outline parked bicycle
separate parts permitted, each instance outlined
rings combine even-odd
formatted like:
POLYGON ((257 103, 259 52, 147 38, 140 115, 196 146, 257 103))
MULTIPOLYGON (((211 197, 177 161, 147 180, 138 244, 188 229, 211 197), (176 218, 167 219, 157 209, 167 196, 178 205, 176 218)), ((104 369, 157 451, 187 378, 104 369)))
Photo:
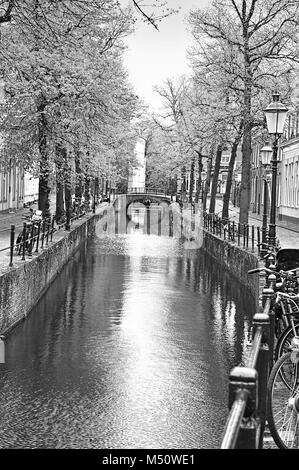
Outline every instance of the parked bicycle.
POLYGON ((25 242, 25 250, 30 253, 32 252, 36 238, 40 229, 40 226, 43 221, 42 216, 42 211, 38 210, 35 211, 31 210, 31 213, 27 215, 22 217, 22 219, 27 221, 26 225, 19 233, 16 240, 15 249, 17 254, 21 254, 22 249, 25 242))
POLYGON ((274 359, 276 360, 283 354, 288 351, 292 339, 299 331, 299 297, 298 288, 299 276, 297 273, 297 268, 287 271, 280 270, 278 273, 273 269, 264 267, 262 268, 258 268, 248 271, 249 274, 257 273, 263 271, 268 274, 275 274, 280 282, 276 282, 274 297, 273 311, 275 315, 275 335, 277 339, 274 351, 274 359))
POLYGON ((290 259, 283 261, 287 264, 278 263, 276 258, 276 263, 269 268, 259 268, 249 271, 249 274, 256 272, 265 271, 266 274, 275 274, 279 280, 276 284, 274 295, 275 299, 273 307, 275 314, 275 320, 277 340, 274 350, 274 355, 275 361, 270 373, 267 386, 268 402, 267 418, 269 429, 274 440, 279 448, 288 449, 299 449, 299 443, 299 332, 299 311, 298 274, 297 261, 290 263, 290 259), (285 271, 282 269, 276 269, 283 265, 285 267, 294 266, 294 263, 296 267, 285 271))
POLYGON ((275 363, 271 371, 268 382, 268 423, 271 434, 275 442, 279 448, 288 449, 298 449, 299 447, 299 350, 299 335, 296 333, 291 342, 290 349, 287 353, 283 354, 275 363))

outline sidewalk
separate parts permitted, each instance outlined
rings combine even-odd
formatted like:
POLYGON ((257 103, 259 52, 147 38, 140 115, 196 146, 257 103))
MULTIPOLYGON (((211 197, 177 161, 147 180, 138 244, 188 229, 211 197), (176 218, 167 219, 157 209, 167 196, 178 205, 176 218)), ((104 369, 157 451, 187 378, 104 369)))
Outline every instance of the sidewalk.
MULTIPOLYGON (((277 220, 276 234, 280 242, 281 248, 299 248, 299 229, 295 230, 295 226, 291 224, 288 224, 288 228, 286 228, 286 224, 284 224, 277 220)), ((255 213, 249 212, 249 216, 248 223, 251 225, 262 226, 262 216, 255 213)), ((229 208, 229 218, 238 222, 239 216, 239 207, 234 207, 232 203, 230 203, 229 208)), ((221 213, 223 201, 216 198, 215 213, 221 213)), ((269 217, 268 219, 268 225, 269 223, 269 217)))

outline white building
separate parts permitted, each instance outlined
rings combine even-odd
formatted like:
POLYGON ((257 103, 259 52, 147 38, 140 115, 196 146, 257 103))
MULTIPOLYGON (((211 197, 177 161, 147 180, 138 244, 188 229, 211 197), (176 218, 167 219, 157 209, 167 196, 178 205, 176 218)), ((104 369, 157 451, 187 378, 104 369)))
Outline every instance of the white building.
MULTIPOLYGON (((18 209, 23 207, 25 203, 29 203, 38 199, 38 178, 34 178, 28 172, 24 172, 23 168, 15 162, 12 157, 9 164, 4 168, 0 169, 0 212, 3 211, 18 209)), ((4 84, 3 80, 0 80, 0 111, 2 104, 5 105, 5 99, 4 84)), ((0 137, 0 146, 3 146, 3 137, 0 137)))
POLYGON ((146 165, 145 148, 145 139, 139 136, 135 148, 134 153, 138 164, 139 165, 135 168, 130 169, 129 177, 128 182, 128 192, 134 188, 141 190, 145 188, 146 165))

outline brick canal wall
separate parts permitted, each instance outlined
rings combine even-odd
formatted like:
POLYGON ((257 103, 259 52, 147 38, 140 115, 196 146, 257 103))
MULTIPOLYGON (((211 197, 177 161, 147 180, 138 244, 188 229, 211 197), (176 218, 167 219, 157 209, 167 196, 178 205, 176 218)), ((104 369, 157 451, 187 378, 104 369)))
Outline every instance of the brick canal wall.
POLYGON ((25 262, 17 267, 11 269, 0 277, 0 333, 6 335, 17 324, 26 317, 32 308, 42 296, 56 276, 84 241, 94 233, 96 223, 101 215, 97 214, 82 221, 76 221, 74 228, 69 232, 64 232, 63 237, 57 241, 54 240, 46 249, 32 259, 25 262))
POLYGON ((203 229, 203 243, 202 248, 208 252, 215 260, 223 266, 236 278, 245 286, 246 286, 255 298, 257 307, 259 303, 260 287, 260 283, 258 274, 250 275, 247 274, 248 270, 256 268, 260 266, 260 263, 256 255, 229 242, 218 237, 203 229))

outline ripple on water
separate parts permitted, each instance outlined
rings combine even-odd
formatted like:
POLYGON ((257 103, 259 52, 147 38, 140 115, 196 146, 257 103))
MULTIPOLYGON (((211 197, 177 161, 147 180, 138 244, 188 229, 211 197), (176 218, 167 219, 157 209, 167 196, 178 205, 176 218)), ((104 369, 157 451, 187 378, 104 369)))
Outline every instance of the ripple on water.
POLYGON ((229 368, 241 361, 245 332, 255 307, 238 284, 223 274, 210 258, 194 250, 186 252, 179 240, 136 234, 128 236, 95 238, 82 248, 56 279, 27 320, 15 329, 6 341, 6 363, 3 368, 0 389, 0 448, 218 448, 227 411, 227 380, 229 368))

